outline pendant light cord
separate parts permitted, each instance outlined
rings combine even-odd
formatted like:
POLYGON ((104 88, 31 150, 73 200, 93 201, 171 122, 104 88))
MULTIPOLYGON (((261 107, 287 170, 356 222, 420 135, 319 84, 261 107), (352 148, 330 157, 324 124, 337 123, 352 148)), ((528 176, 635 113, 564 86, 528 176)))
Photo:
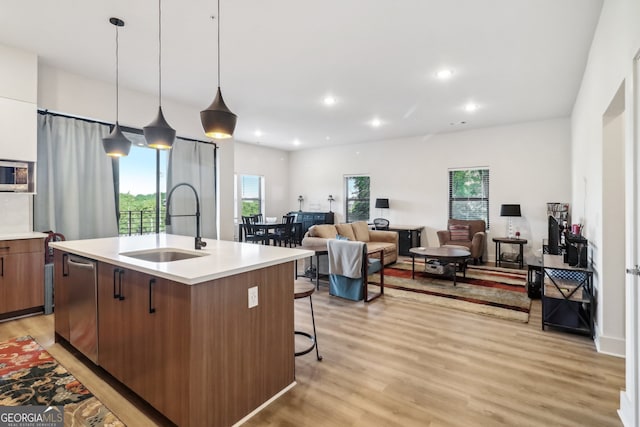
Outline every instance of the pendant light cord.
POLYGON ((218 47, 217 51, 218 61, 217 67, 218 65, 218 87, 220 87, 220 0, 218 0, 217 3, 218 14, 217 29, 217 41, 218 47))
POLYGON ((118 123, 119 119, 119 34, 118 27, 116 24, 116 124, 118 123))
POLYGON ((159 53, 158 57, 159 79, 158 83, 159 87, 158 94, 159 92, 159 106, 161 106, 162 94, 161 89, 162 91, 162 72, 161 61, 162 47, 161 28, 162 24, 161 15, 161 0, 158 0, 158 29, 159 27, 158 35, 159 53))

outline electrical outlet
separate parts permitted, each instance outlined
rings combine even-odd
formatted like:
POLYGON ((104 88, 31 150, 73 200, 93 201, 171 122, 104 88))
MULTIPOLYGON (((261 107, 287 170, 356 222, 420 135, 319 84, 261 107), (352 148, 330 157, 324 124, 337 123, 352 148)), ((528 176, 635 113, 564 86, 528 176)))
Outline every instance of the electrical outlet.
POLYGON ((258 288, 259 287, 255 286, 248 289, 248 307, 251 308, 258 306, 258 288))

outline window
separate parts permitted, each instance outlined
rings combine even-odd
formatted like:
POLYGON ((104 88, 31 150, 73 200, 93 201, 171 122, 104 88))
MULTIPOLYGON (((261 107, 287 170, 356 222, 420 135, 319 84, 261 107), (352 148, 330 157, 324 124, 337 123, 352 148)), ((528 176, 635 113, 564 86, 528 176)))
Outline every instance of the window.
POLYGON ((238 185, 236 188, 236 195, 239 187, 240 216, 236 214, 236 218, 243 216, 250 216, 263 213, 263 208, 264 180, 262 176, 250 175, 240 175, 238 179, 238 185))
POLYGON ((346 196, 346 210, 346 222, 353 222, 362 220, 367 221, 370 216, 370 176, 345 176, 346 196))
POLYGON ((147 234, 165 231, 164 217, 165 213, 166 183, 166 172, 169 152, 165 150, 157 150, 146 147, 144 143, 144 136, 136 133, 125 132, 125 136, 133 142, 129 155, 118 160, 119 178, 119 235, 147 234), (156 186, 156 178, 159 174, 160 182, 160 209, 157 211, 156 186), (159 210, 160 220, 155 221, 159 210), (159 161, 159 171, 157 166, 159 161))
POLYGON ((489 226, 489 168, 482 169, 463 169, 449 170, 449 219, 473 220, 478 219, 484 220, 488 230, 489 226))

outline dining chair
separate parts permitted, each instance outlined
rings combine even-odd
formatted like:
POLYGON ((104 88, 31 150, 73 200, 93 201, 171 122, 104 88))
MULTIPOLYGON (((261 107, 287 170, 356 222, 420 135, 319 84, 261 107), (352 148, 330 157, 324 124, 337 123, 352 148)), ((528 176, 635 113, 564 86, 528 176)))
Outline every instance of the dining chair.
POLYGON ((256 242, 264 244, 267 236, 263 233, 259 233, 255 225, 254 218, 249 216, 242 216, 242 220, 244 229, 244 240, 248 242, 256 243, 256 242))
POLYGON ((283 215, 281 224, 276 228, 274 233, 269 237, 274 240, 274 246, 277 242, 280 247, 284 243, 285 247, 286 246, 292 247, 294 243, 294 234, 293 232, 295 216, 291 215, 283 215))

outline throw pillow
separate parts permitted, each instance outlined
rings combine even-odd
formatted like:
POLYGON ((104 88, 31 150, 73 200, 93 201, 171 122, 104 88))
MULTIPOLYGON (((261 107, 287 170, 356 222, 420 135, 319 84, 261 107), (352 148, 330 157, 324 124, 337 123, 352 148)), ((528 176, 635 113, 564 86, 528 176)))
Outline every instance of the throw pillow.
POLYGON ((348 238, 348 239, 352 241, 356 241, 357 240, 351 225, 351 223, 343 223, 339 224, 335 224, 335 227, 337 231, 337 233, 348 238))
MULTIPOLYGON (((332 224, 317 224, 312 227, 313 231, 309 235, 313 237, 327 238, 328 239, 334 238, 337 233, 336 227, 332 224)), ((311 227, 310 230, 311 232, 311 227)))
POLYGON ((450 225, 449 229, 452 241, 470 241, 469 232, 469 225, 450 225))
POLYGON ((367 221, 359 221, 351 223, 351 224, 357 241, 366 242, 370 242, 369 231, 369 227, 367 221))
POLYGON ((349 241, 350 239, 348 237, 340 235, 341 234, 337 234, 336 236, 336 240, 344 240, 349 241))

